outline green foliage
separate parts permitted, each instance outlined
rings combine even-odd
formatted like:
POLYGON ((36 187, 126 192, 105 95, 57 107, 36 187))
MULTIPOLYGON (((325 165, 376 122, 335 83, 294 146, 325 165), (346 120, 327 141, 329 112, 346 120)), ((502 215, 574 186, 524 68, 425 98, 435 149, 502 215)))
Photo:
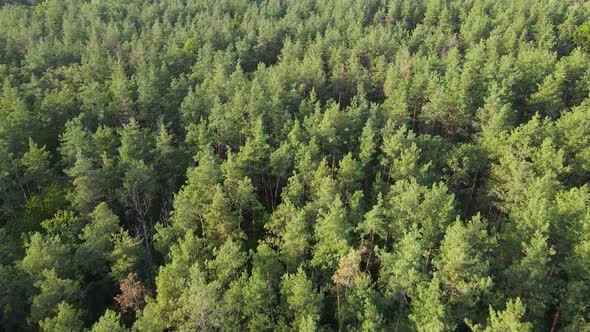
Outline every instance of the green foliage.
POLYGON ((400 129, 383 139, 383 151, 384 157, 380 163, 386 170, 386 176, 388 183, 392 180, 407 180, 413 178, 419 179, 426 174, 429 165, 420 165, 419 161, 421 150, 417 145, 415 141, 415 135, 404 126, 403 125, 400 129))
POLYGON ((213 252, 215 259, 208 262, 208 267, 213 273, 215 279, 221 284, 225 284, 226 285, 237 278, 243 265, 246 263, 246 257, 245 253, 241 252, 239 242, 235 242, 230 239, 223 244, 219 249, 213 252))
POLYGON ((44 236, 39 233, 35 233, 25 245, 26 249, 26 253, 21 262, 21 266, 23 270, 36 279, 40 278, 44 270, 55 268, 60 275, 71 275, 73 271, 71 252, 69 246, 63 243, 58 235, 46 235, 44 236))
POLYGON ((248 321, 247 328, 252 331, 272 330, 274 323, 274 317, 276 314, 277 296, 271 284, 265 278, 260 269, 254 269, 251 274, 243 290, 243 298, 246 305, 244 308, 244 313, 248 321))
MULTIPOLYGON (((79 284, 73 280, 60 278, 56 273, 54 269, 43 271, 41 279, 35 283, 35 287, 39 290, 39 294, 33 298, 31 309, 31 317, 34 322, 40 322, 57 314, 57 321, 49 324, 60 324, 62 309, 64 310, 63 314, 71 315, 69 311, 71 308, 57 305, 63 301, 72 302, 78 295, 79 291, 79 284)), ((47 321, 41 323, 42 326, 48 324, 47 321)))
POLYGON ((108 263, 115 247, 119 250, 127 250, 121 248, 122 245, 117 242, 113 243, 113 238, 120 228, 119 223, 119 218, 111 211, 106 203, 100 203, 90 215, 91 221, 84 228, 79 238, 84 242, 80 246, 77 252, 78 258, 84 270, 88 273, 102 275, 107 274, 108 263), (117 243, 119 247, 116 247, 117 243))
POLYGON ((412 293, 416 288, 416 286, 426 278, 423 271, 424 259, 424 250, 421 245, 418 231, 414 229, 408 232, 394 247, 392 252, 387 252, 383 250, 378 250, 377 253, 382 265, 378 281, 384 295, 394 298, 400 297, 400 301, 404 301, 408 293, 412 293))
POLYGON ((92 211, 97 203, 105 198, 104 188, 94 185, 100 182, 100 173, 93 164, 91 159, 83 155, 81 150, 79 148, 75 157, 75 162, 72 168, 68 169, 67 173, 72 179, 73 188, 68 194, 68 199, 75 208, 82 213, 88 213, 92 211))
POLYGON ((214 191, 212 189, 219 183, 221 175, 214 157, 211 152, 207 151, 196 156, 199 162, 198 166, 187 171, 187 182, 176 195, 174 201, 174 209, 171 219, 171 229, 166 229, 158 234, 159 245, 167 249, 172 245, 172 243, 165 243, 169 240, 163 236, 175 237, 178 234, 183 234, 190 230, 197 231, 204 235, 206 230, 205 225, 205 215, 208 211, 208 207, 212 203, 214 191))
POLYGON ((57 314, 53 317, 47 318, 40 323, 41 330, 49 332, 66 331, 70 332, 76 331, 80 331, 83 326, 83 322, 81 319, 81 312, 72 306, 64 302, 60 302, 57 308, 57 314))
POLYGON ((16 88, 12 86, 10 79, 7 76, 4 80, 2 88, 2 94, 0 97, 0 115, 3 119, 0 129, 0 138, 2 141, 2 145, 6 148, 6 152, 10 153, 14 155, 18 155, 24 152, 29 138, 33 136, 33 131, 35 123, 31 114, 27 109, 26 105, 22 98, 19 96, 16 88))
POLYGON ((22 156, 21 162, 25 170, 24 174, 27 178, 27 182, 31 182, 35 184, 39 187, 43 187, 51 180, 53 173, 50 167, 50 152, 45 150, 45 146, 39 148, 32 139, 29 139, 29 150, 22 156))
POLYGON ((107 310, 96 323, 93 324, 91 331, 94 332, 124 332, 129 330, 120 324, 120 315, 111 310, 107 310))
POLYGON ((316 223, 314 230, 315 239, 317 243, 313 251, 314 254, 311 263, 316 266, 326 269, 334 269, 339 259, 345 255, 349 248, 349 238, 350 228, 347 224, 346 216, 346 212, 339 197, 337 196, 327 212, 322 213, 316 223))
POLYGON ((5 330, 21 330, 26 328, 26 319, 29 307, 28 299, 32 290, 30 287, 30 279, 26 273, 16 267, 9 265, 0 265, 0 309, 2 313, 2 319, 0 319, 0 326, 5 330))
POLYGON ((157 331, 164 330, 165 326, 161 320, 157 306, 152 300, 151 302, 148 296, 147 304, 141 312, 137 314, 137 319, 134 323, 133 328, 134 330, 143 331, 157 331))
POLYGON ((143 253, 141 246, 141 240, 137 238, 130 236, 127 231, 123 231, 113 236, 113 249, 109 256, 113 263, 112 262, 110 273, 111 277, 115 280, 119 280, 126 276, 131 271, 136 271, 140 270, 143 253))
POLYGON ((292 326, 295 328, 312 323, 316 324, 319 320, 321 314, 322 302, 323 298, 322 294, 315 291, 311 282, 302 268, 298 268, 297 273, 287 274, 283 276, 281 284, 281 294, 286 298, 286 302, 288 306, 288 318, 293 321, 292 326))
POLYGON ((489 0, 220 1, 192 0, 115 1, 9 0, 0 6, 0 329, 9 331, 126 330, 304 331, 587 330, 590 320, 590 193, 590 7, 581 1, 489 0))
POLYGON ((221 325, 222 321, 221 311, 217 310, 217 305, 219 293, 216 284, 207 284, 204 276, 198 265, 195 265, 191 268, 186 291, 184 289, 178 299, 178 308, 171 314, 175 321, 175 326, 182 330, 209 330, 221 325))
POLYGON ((470 326, 473 331, 483 331, 487 332, 504 331, 532 331, 532 323, 522 322, 522 319, 525 312, 525 308, 519 297, 515 300, 509 300, 504 311, 497 312, 490 306, 489 310, 490 314, 488 325, 484 328, 478 325, 470 326))
POLYGON ((440 247, 440 253, 434 263, 438 271, 438 276, 443 287, 447 291, 448 303, 462 308, 456 310, 459 320, 474 314, 473 310, 488 293, 493 285, 490 273, 489 253, 495 244, 494 238, 488 235, 484 223, 478 214, 465 226, 459 219, 448 228, 440 247))
POLYGON ((416 294, 413 299, 412 311, 408 318, 414 323, 416 330, 421 331, 430 331, 434 330, 439 331, 453 330, 453 326, 448 323, 447 318, 447 311, 445 303, 443 302, 440 287, 440 282, 436 274, 431 281, 420 284, 417 289, 416 294))
POLYGON ((58 236, 67 243, 72 242, 76 240, 76 238, 83 228, 84 224, 82 220, 76 216, 74 212, 70 211, 60 211, 55 214, 53 218, 45 220, 41 224, 45 231, 50 235, 58 236))
POLYGON ((590 25, 587 21, 576 28, 573 34, 574 43, 587 51, 590 50, 590 25))

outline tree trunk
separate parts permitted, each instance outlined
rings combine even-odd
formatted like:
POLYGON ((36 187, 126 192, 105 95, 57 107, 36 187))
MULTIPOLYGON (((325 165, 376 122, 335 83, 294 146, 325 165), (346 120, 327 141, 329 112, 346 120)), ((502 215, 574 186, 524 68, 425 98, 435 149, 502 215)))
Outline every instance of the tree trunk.
POLYGON ((372 232, 371 236, 371 240, 369 248, 369 252, 365 269, 365 272, 368 272, 372 256, 373 249, 374 243, 374 232, 372 232))
POLYGON ((558 319, 559 321, 560 311, 560 305, 562 304, 559 304, 556 310, 556 311, 552 325, 550 332, 555 332, 557 327, 558 319))
POLYGON ((341 332, 342 330, 342 326, 341 307, 341 302, 340 291, 340 287, 341 286, 337 285, 337 308, 338 314, 337 312, 338 318, 338 331, 341 332))

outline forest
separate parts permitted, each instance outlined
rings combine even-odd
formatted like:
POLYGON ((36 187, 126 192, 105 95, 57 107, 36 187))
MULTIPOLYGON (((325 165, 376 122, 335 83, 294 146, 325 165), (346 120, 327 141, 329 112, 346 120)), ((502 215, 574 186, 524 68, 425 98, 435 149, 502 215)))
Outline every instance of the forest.
POLYGON ((116 332, 147 331, 472 331, 477 332, 590 331, 590 1, 576 0, 5 0, 0 1, 0 331, 116 332))

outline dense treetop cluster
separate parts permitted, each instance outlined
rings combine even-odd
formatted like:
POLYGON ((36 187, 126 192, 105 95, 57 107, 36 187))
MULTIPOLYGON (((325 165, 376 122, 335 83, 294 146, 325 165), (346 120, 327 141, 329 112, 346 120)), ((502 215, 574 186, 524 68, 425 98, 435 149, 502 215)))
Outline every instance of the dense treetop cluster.
POLYGON ((0 330, 12 331, 418 331, 584 331, 590 327, 590 2, 574 0, 217 0, 23 0, 2 2, 0 13, 0 330))

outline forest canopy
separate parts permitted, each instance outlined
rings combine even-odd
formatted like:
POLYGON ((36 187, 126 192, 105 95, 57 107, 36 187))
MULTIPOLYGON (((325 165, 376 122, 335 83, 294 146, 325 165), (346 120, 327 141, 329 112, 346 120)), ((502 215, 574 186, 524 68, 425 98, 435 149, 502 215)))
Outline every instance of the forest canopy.
POLYGON ((218 0, 13 0, 0 3, 0 331, 28 331, 580 331, 590 330, 590 2, 574 0, 218 0))

